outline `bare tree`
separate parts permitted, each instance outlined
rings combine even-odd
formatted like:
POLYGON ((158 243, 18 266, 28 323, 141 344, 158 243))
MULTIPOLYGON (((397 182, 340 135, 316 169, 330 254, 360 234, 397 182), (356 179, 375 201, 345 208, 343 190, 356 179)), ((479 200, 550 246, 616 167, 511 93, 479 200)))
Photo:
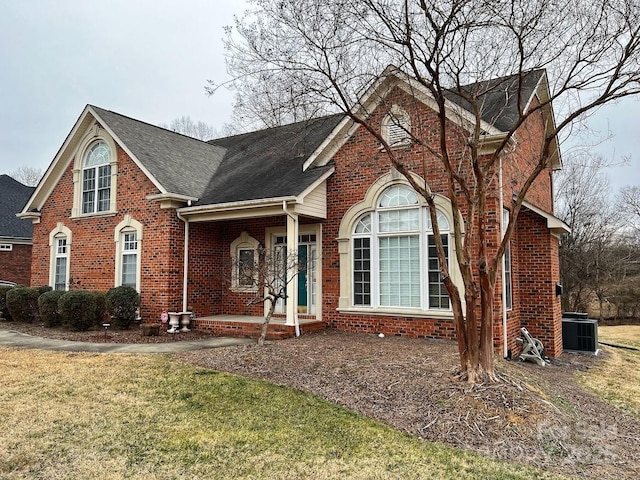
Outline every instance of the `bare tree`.
POLYGON ((392 165, 428 202, 441 271, 451 302, 456 326, 462 375, 471 383, 486 377, 494 379, 493 326, 494 291, 501 259, 512 236, 524 198, 540 174, 552 165, 560 137, 597 107, 624 97, 640 93, 640 9, 636 0, 579 0, 572 2, 532 0, 255 0, 255 9, 239 19, 227 38, 228 67, 243 98, 241 113, 251 118, 260 97, 268 94, 274 120, 282 120, 287 109, 292 120, 302 111, 341 112, 378 140, 392 165), (413 177, 400 152, 391 147, 371 119, 372 107, 384 104, 384 93, 367 105, 360 104, 364 92, 379 92, 387 74, 404 78, 418 99, 425 90, 438 119, 437 134, 418 137, 412 129, 411 140, 423 148, 425 158, 436 159, 441 165, 454 212, 455 259, 463 276, 463 290, 451 280, 437 223, 432 192, 413 177), (556 120, 547 122, 542 142, 520 175, 507 229, 498 248, 490 248, 488 231, 493 227, 485 205, 496 195, 495 184, 501 161, 508 159, 518 132, 526 128, 529 119, 549 111, 553 102, 556 120), (504 102, 516 105, 509 127, 494 137, 484 128, 501 117, 504 111, 490 111, 487 98, 497 86, 482 80, 510 78, 510 96, 504 102), (549 90, 530 105, 525 94, 529 71, 546 70, 549 90), (467 128, 456 128, 449 119, 456 112, 452 100, 472 115, 457 119, 467 128), (494 152, 487 156, 481 147, 490 139, 495 144, 494 152), (451 149, 452 140, 463 149, 451 149))
POLYGON ((232 284, 235 289, 251 292, 253 296, 249 301, 250 305, 267 303, 268 307, 258 341, 258 345, 263 345, 266 338, 267 331, 278 301, 286 301, 288 284, 297 279, 298 273, 307 267, 299 263, 297 252, 287 254, 285 249, 276 249, 270 252, 261 247, 256 250, 245 250, 246 254, 232 259, 232 284))
POLYGON ((169 125, 165 124, 159 124, 160 127, 188 136, 201 140, 206 141, 213 139, 217 137, 216 130, 211 126, 201 121, 195 122, 192 120, 190 116, 183 116, 173 120, 169 125))
POLYGON ((611 200, 609 180, 603 170, 609 164, 601 157, 583 153, 569 156, 565 158, 563 170, 556 177, 556 213, 571 228, 571 232, 563 237, 560 244, 561 276, 565 292, 563 296, 563 310, 568 311, 586 311, 594 294, 598 297, 601 308, 606 296, 606 289, 619 266, 619 262, 614 260, 614 250, 619 237, 622 221, 619 208, 615 207, 611 200))
POLYGON ((42 169, 28 166, 20 166, 10 174, 11 177, 25 185, 33 187, 37 186, 39 182, 43 175, 42 169))
POLYGON ((636 238, 640 231, 640 186, 636 185, 634 186, 626 186, 621 189, 618 200, 618 207, 622 212, 629 225, 636 233, 636 238))

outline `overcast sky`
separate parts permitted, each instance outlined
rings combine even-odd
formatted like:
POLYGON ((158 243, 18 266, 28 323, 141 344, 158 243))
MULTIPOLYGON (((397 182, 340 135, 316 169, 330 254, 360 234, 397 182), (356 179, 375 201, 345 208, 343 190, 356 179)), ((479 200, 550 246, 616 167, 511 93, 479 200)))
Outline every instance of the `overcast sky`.
MULTIPOLYGON (((45 170, 52 160, 86 104, 91 104, 154 124, 168 123, 186 114, 196 121, 202 121, 220 130, 231 117, 232 93, 222 90, 209 98, 204 91, 207 78, 220 82, 227 79, 222 42, 224 26, 232 24, 234 15, 240 15, 247 7, 243 0, 184 0, 180 2, 161 0, 0 0, 0 173, 10 173, 23 164, 45 170)), ((591 127, 603 134, 610 130, 614 138, 595 148, 604 155, 621 160, 625 156, 632 157, 629 165, 609 170, 613 191, 626 184, 640 185, 640 101, 629 100, 620 104, 607 107, 590 120, 591 127)))

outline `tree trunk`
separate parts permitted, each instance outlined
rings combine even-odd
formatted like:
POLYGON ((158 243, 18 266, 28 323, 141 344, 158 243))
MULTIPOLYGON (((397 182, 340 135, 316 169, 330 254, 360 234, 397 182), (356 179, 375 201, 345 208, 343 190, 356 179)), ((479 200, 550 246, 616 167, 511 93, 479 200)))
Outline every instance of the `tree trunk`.
POLYGON ((270 306, 268 312, 264 320, 260 335, 258 339, 257 344, 261 346, 264 344, 266 337, 269 324, 275 309, 276 302, 269 298, 270 306))

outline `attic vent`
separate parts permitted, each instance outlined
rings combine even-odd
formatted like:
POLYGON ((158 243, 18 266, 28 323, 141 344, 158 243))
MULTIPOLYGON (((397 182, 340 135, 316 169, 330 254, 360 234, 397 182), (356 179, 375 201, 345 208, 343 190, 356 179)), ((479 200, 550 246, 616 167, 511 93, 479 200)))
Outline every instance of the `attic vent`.
POLYGON ((398 106, 394 105, 391 110, 391 111, 384 119, 382 123, 382 135, 386 142, 392 147, 401 147, 409 145, 411 140, 411 131, 410 118, 408 114, 398 106))

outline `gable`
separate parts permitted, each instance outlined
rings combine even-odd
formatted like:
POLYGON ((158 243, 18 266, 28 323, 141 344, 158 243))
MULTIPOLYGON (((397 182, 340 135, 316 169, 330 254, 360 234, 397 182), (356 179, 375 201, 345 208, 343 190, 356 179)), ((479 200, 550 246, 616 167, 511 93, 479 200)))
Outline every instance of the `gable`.
MULTIPOLYGON (((518 76, 505 77, 462 87, 465 93, 473 93, 481 98, 483 109, 480 127, 485 136, 482 143, 485 150, 499 144, 509 130, 517 126, 519 103, 524 105, 525 112, 537 96, 543 101, 548 101, 549 95, 545 72, 542 69, 524 74, 521 84, 518 76), (513 95, 511 89, 521 87, 521 96, 513 95)), ((401 89, 416 101, 433 110, 439 110, 437 104, 428 90, 408 75, 390 65, 363 97, 353 111, 354 115, 368 118, 383 104, 396 88, 401 89)), ((346 116, 304 164, 304 168, 324 165, 331 161, 334 155, 361 126, 346 116)), ((448 120, 471 133, 475 127, 475 117, 469 110, 470 104, 460 95, 450 91, 446 93, 445 114, 448 120)), ((547 119, 547 133, 556 127, 552 110, 550 105, 543 110, 543 114, 547 119)), ((553 142, 552 164, 553 168, 560 168, 558 143, 553 142)))

